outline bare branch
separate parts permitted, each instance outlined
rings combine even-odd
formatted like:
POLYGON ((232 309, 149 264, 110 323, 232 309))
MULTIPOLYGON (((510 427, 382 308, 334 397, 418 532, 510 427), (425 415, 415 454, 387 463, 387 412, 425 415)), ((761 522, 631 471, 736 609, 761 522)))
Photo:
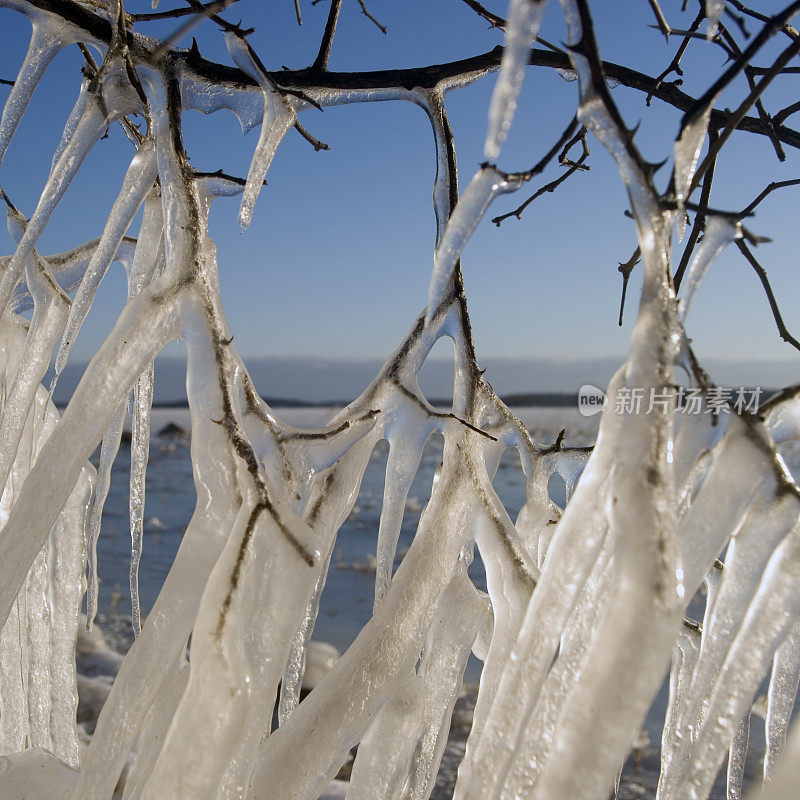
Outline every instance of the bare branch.
MULTIPOLYGON (((131 14, 128 15, 133 23, 137 22, 156 21, 193 15, 199 13, 197 8, 190 6, 176 9, 145 13, 131 14)), ((205 4, 204 8, 209 8, 215 5, 215 2, 205 4)))
POLYGON ((481 17, 490 23, 490 26, 494 28, 505 29, 506 24, 506 20, 490 11, 485 8, 485 7, 475 0, 461 0, 481 17))
POLYGON ((743 239, 736 239, 736 245, 742 254, 753 268, 758 276, 766 293, 770 308, 780 336, 783 340, 800 351, 800 342, 790 334, 785 324, 781 314, 773 291, 768 278, 766 271, 763 267, 757 260, 743 239))
POLYGON ((623 315, 629 278, 634 268, 639 261, 641 252, 639 246, 637 246, 629 260, 623 263, 619 263, 618 270, 622 276, 622 289, 619 313, 618 324, 621 327, 623 323, 623 315))
POLYGON ((181 25, 165 40, 161 44, 154 54, 154 59, 158 60, 164 55, 187 33, 207 18, 213 18, 222 10, 238 0, 217 0, 205 6, 198 2, 193 2, 193 0, 188 0, 195 12, 188 20, 181 25))
POLYGON ((312 70, 321 71, 327 70, 328 63, 342 2, 342 0, 331 0, 331 5, 317 56, 311 68, 312 70))
POLYGON ((314 147, 315 151, 326 150, 330 150, 330 146, 318 139, 308 132, 306 128, 298 121, 296 120, 294 124, 294 127, 302 137, 308 141, 314 147))
POLYGON ((771 182, 741 213, 742 218, 752 213, 759 204, 771 193, 779 189, 793 186, 800 185, 800 179, 791 179, 783 181, 771 182))
POLYGON ((659 5, 658 0, 648 0, 650 6, 656 19, 657 25, 668 41, 671 31, 671 29, 659 5))
MULTIPOLYGON (((544 194, 553 192, 565 181, 577 171, 586 171, 590 168, 584 164, 590 153, 586 138, 586 129, 581 127, 580 131, 565 144, 558 157, 559 163, 569 169, 558 178, 543 186, 527 199, 516 209, 492 219, 493 223, 499 227, 503 221, 509 217, 514 216, 519 220, 525 209, 536 199, 544 194), (579 141, 582 145, 583 151, 577 161, 573 161, 568 158, 568 152, 579 141)), ((510 178, 528 180, 535 175, 540 173, 547 165, 563 142, 564 134, 562 137, 545 157, 531 170, 525 173, 517 173, 509 176, 510 178)), ((577 124, 577 120, 573 120, 573 124, 577 124)))
POLYGON ((361 10, 364 16, 374 23, 384 35, 387 34, 387 29, 370 13, 365 4, 365 0, 358 0, 361 10))

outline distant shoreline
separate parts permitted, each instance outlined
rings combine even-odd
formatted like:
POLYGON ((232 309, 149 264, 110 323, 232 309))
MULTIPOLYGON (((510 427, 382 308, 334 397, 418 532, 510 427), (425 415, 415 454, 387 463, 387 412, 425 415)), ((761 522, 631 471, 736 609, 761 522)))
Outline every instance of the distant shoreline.
MULTIPOLYGON (((577 407, 578 393, 565 393, 554 392, 548 393, 510 394, 500 398, 508 406, 517 407, 521 406, 530 407, 577 407)), ((324 408, 343 407, 349 404, 352 400, 336 400, 308 401, 292 398, 261 397, 269 405, 276 408, 324 408)), ((188 409, 188 402, 184 399, 178 400, 159 401, 153 403, 153 408, 170 409, 188 409)), ((431 404, 439 406, 448 406, 452 402, 450 398, 430 398, 431 404)))

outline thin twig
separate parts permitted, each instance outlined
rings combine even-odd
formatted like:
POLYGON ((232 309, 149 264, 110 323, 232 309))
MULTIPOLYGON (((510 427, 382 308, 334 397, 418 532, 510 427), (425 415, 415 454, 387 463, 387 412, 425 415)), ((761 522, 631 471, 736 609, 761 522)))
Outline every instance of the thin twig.
POLYGON ((480 17, 489 22, 491 27, 505 30, 506 20, 490 11, 478 2, 475 0, 461 0, 480 16, 480 17))
POLYGON ((385 35, 387 34, 387 28, 380 23, 369 11, 366 6, 365 0, 358 0, 361 10, 364 16, 365 16, 377 26, 381 32, 385 35))
POLYGON ((650 6, 654 14, 659 28, 668 41, 671 31, 671 29, 659 5, 658 0, 648 0, 650 6))
POLYGON ((342 2, 342 0, 331 0, 331 5, 317 56, 310 69, 317 71, 326 71, 342 2))
POLYGON ((800 184, 800 179, 789 179, 784 181, 772 182, 741 212, 741 216, 745 216, 750 215, 759 204, 770 194, 779 189, 794 186, 800 184))
MULTIPOLYGON (((693 178, 689 193, 695 189, 700 179, 725 142, 736 128, 739 122, 785 65, 790 59, 795 57, 800 50, 800 40, 792 42, 780 55, 770 69, 758 82, 738 108, 730 115, 727 123, 720 133, 717 141, 706 156, 693 178)), ((773 133, 777 134, 772 125, 769 126, 773 133)))
MULTIPOLYGON (((586 139, 586 129, 582 127, 578 133, 564 145, 558 159, 562 166, 568 167, 567 171, 556 179, 541 187, 514 210, 492 219, 493 223, 499 227, 503 221, 509 217, 514 216, 519 220, 525 209, 535 200, 544 194, 553 192, 574 173, 580 171, 586 171, 590 168, 584 164, 590 153, 586 139), (567 156, 570 149, 580 141, 583 148, 581 155, 576 161, 570 160, 567 156)), ((527 179, 536 172, 531 171, 527 173, 521 173, 527 179)), ((519 177, 520 173, 508 177, 519 177)), ((544 166, 538 169, 540 173, 544 166)), ((560 146, 560 141, 556 146, 560 146)))
POLYGON ((785 324, 777 304, 775 296, 767 276, 766 271, 757 260, 743 239, 736 239, 736 244, 742 254, 755 271, 761 282, 768 299, 769 305, 781 339, 800 351, 800 342, 790 334, 785 324))
MULTIPOLYGON (((133 14, 128 15, 133 22, 138 22, 155 21, 188 16, 198 13, 196 7, 188 6, 176 9, 153 12, 133 14)), ((215 4, 210 3, 205 6, 207 8, 215 4)), ((233 0, 234 3, 239 0, 233 0)))
POLYGON ((216 17, 217 14, 237 0, 217 0, 204 6, 198 2, 194 3, 189 0, 196 13, 181 25, 165 40, 161 44, 154 54, 154 60, 158 61, 171 49, 174 44, 205 19, 216 17))
POLYGON ((629 278, 634 268, 640 259, 640 247, 637 246, 629 260, 623 263, 619 263, 618 270, 622 276, 622 288, 620 305, 618 321, 618 325, 621 327, 623 323, 623 315, 627 289, 629 278))
POLYGON ((294 127, 300 135, 310 143, 314 147, 315 151, 326 150, 330 150, 330 146, 324 142, 318 139, 308 132, 306 128, 297 119, 294 124, 294 127))

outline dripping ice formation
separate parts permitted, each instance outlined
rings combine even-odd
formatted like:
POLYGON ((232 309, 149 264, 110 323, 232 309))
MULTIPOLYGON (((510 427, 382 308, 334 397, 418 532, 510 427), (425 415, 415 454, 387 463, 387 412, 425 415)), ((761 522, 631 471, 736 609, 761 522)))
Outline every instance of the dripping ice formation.
MULTIPOLYGON (((29 16, 31 42, 0 119, 0 160, 5 154, 37 86, 58 51, 79 41, 105 54, 97 70, 87 69, 30 220, 3 193, 14 250, 0 265, 0 798, 111 800, 123 773, 128 800, 317 799, 357 744, 347 798, 425 800, 433 791, 470 653, 482 662, 481 684, 454 791, 458 800, 605 800, 667 672, 669 695, 660 744, 659 800, 705 799, 727 757, 728 797, 743 797, 743 769, 756 693, 767 679, 763 781, 767 800, 795 798, 800 760, 800 726, 792 717, 800 676, 800 493, 782 455, 800 440, 800 387, 786 387, 759 415, 711 412, 712 383, 689 354, 689 306, 720 251, 741 233, 735 221, 712 213, 678 299, 670 281, 670 242, 683 217, 708 129, 711 105, 699 112, 675 143, 674 206, 663 209, 651 177, 586 49, 593 36, 585 4, 564 0, 572 68, 558 73, 579 87, 578 121, 612 154, 631 202, 641 250, 644 286, 627 358, 612 379, 594 448, 538 442, 493 391, 477 366, 461 274, 460 256, 497 195, 520 188, 526 177, 497 168, 546 2, 511 0, 502 63, 489 110, 484 163, 459 197, 444 95, 483 76, 479 69, 433 86, 307 87, 297 92, 265 68, 238 25, 223 34, 238 78, 211 81, 188 50, 157 59, 157 42, 128 29, 122 4, 68 6, 93 26, 63 19, 46 3, 0 0, 0 6, 29 16), (366 390, 317 430, 291 427, 260 398, 232 337, 220 296, 217 252, 208 228, 213 199, 242 194, 239 223, 248 227, 268 171, 298 117, 314 106, 393 100, 413 101, 428 116, 434 136, 436 247, 427 304, 366 390), (187 344, 192 468, 198 500, 167 579, 146 620, 138 602, 156 356, 176 338, 187 344), (122 663, 87 748, 78 741, 75 651, 84 594, 89 627, 98 611, 98 537, 126 415, 131 415, 130 584, 136 640, 122 663), (337 664, 301 703, 308 652, 338 533, 353 508, 374 447, 388 442, 372 617, 337 664), (137 147, 98 238, 46 256, 38 244, 89 153, 108 127, 141 112, 147 130, 125 128, 137 147), (246 180, 194 170, 182 148, 181 110, 233 111, 245 131, 261 124, 246 180), (129 291, 115 327, 99 347, 62 414, 43 380, 52 360, 58 378, 113 261, 125 267, 129 291), (411 545, 395 570, 408 493, 433 435, 444 438, 443 457, 411 545), (435 408, 419 388, 419 371, 441 337, 454 341, 453 407, 435 408), (525 481, 525 505, 513 520, 492 485, 505 450, 516 449, 525 481), (653 413, 617 413, 617 401, 633 390, 657 390, 667 398, 653 413), (674 390, 679 369, 702 394, 701 414, 680 414, 674 390), (468 572, 476 550, 485 566, 488 592, 478 590, 468 572), (552 502, 547 487, 554 474, 565 480, 565 508, 552 502), (703 619, 687 616, 702 587, 703 619)), ((725 4, 707 2, 710 33, 725 4)))

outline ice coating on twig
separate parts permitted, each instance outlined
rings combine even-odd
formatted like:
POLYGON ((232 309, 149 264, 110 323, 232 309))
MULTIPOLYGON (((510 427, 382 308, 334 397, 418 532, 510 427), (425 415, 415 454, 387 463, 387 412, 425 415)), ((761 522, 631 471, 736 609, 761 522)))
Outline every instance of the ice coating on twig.
POLYGON ((492 162, 496 162, 508 133, 516 108, 519 94, 528 64, 530 49, 538 33, 547 0, 510 0, 507 16, 508 19, 501 68, 493 93, 489 110, 489 121, 484 150, 484 158, 492 162))

